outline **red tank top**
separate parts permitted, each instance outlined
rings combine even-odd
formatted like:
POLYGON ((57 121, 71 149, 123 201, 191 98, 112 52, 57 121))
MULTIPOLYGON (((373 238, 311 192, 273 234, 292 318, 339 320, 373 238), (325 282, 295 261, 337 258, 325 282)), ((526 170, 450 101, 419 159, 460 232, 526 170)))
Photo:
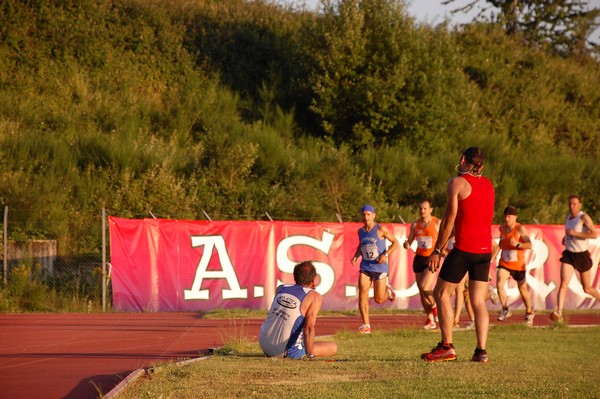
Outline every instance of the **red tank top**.
POLYGON ((485 253, 492 252, 492 235, 491 228, 493 220, 494 208, 494 190, 490 180, 482 176, 476 177, 469 174, 462 175, 471 186, 471 193, 467 198, 458 201, 458 211, 455 223, 455 247, 465 252, 474 253, 485 253))

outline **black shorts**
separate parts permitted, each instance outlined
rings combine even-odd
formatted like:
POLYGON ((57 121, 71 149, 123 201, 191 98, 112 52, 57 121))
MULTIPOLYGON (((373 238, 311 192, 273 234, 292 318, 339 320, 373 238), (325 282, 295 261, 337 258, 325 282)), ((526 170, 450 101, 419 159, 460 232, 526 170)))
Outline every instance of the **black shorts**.
POLYGON ((418 273, 424 272, 424 271, 428 269, 428 257, 420 255, 415 255, 413 262, 413 272, 418 273))
POLYGON ((388 275, 388 273, 384 272, 375 272, 363 270, 360 270, 360 274, 361 273, 369 277, 371 281, 381 280, 386 278, 388 275))
POLYGON ((497 269, 503 269, 509 272, 511 277, 516 281, 519 282, 523 281, 526 277, 526 271, 515 271, 500 265, 498 265, 497 269))
POLYGON ((560 258, 560 262, 572 265, 577 271, 582 272, 586 272, 592 268, 593 264, 589 251, 579 252, 571 252, 566 250, 562 252, 562 257, 560 258))
POLYGON ((458 284, 462 280, 467 272, 470 280, 486 282, 489 280, 489 273, 491 258, 491 252, 480 254, 464 252, 455 247, 446 258, 443 263, 440 272, 439 277, 448 282, 458 284))

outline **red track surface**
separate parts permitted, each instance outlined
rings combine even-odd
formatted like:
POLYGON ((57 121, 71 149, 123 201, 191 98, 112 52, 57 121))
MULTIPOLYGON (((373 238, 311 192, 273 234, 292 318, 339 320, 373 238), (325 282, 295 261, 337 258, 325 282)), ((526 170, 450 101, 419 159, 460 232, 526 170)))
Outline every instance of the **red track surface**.
MULTIPOLYGON (((223 340, 230 340, 234 337, 257 337, 261 319, 204 319, 197 313, 146 313, 142 314, 108 313, 101 314, 0 314, 0 398, 57 398, 84 399, 95 398, 107 393, 132 371, 166 361, 180 360, 199 356, 209 348, 222 345, 223 340)), ((377 329, 389 329, 414 326, 420 328, 424 321, 424 315, 411 314, 388 316, 372 316, 372 328, 377 329)), ((320 317, 317 326, 317 334, 328 335, 343 329, 354 329, 361 324, 359 317, 320 317)), ((600 324, 600 313, 573 314, 568 315, 570 325, 600 324)), ((536 326, 549 325, 549 320, 546 314, 539 314, 535 321, 536 326)), ((521 315, 514 315, 510 322, 521 322, 521 315)), ((491 312, 491 322, 496 324, 495 313, 491 312)))

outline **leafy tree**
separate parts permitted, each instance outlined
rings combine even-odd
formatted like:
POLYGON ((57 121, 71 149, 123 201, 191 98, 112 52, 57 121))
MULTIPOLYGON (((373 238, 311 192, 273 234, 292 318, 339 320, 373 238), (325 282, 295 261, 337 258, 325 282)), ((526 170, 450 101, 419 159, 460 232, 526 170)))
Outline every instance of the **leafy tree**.
POLYGON ((314 94, 310 109, 321 121, 321 134, 337 144, 347 143, 357 152, 372 146, 404 144, 419 152, 429 152, 455 145, 457 136, 472 127, 473 109, 468 98, 465 78, 455 66, 457 62, 455 45, 445 29, 432 31, 415 26, 414 21, 407 16, 402 2, 397 0, 343 0, 338 2, 324 2, 324 11, 311 35, 306 38, 306 57, 312 60, 313 69, 310 74, 309 83, 314 94))
POLYGON ((415 203, 425 196, 433 198, 441 214, 445 196, 445 183, 465 146, 480 145, 486 153, 486 174, 496 183, 498 215, 509 201, 520 207, 525 223, 535 217, 542 223, 562 223, 566 196, 574 191, 585 197, 586 211, 600 216, 600 90, 600 64, 587 58, 577 62, 523 45, 521 34, 507 35, 499 24, 471 24, 452 32, 445 26, 418 25, 406 15, 401 0, 330 1, 320 12, 292 11, 259 1, 228 0, 193 2, 170 0, 58 1, 4 0, 0 7, 0 199, 21 222, 23 236, 56 237, 73 251, 95 251, 99 246, 99 207, 124 217, 143 217, 204 218, 204 210, 214 219, 258 219, 267 211, 274 219, 315 221, 357 220, 356 210, 366 202, 374 202, 383 221, 416 218, 415 203))
MULTIPOLYGON (((473 0, 452 12, 470 12, 477 4, 484 3, 477 17, 485 19, 485 14, 490 13, 490 19, 501 24, 509 34, 522 33, 527 40, 538 45, 549 46, 561 55, 582 55, 589 51, 585 45, 589 45, 595 52, 600 44, 588 41, 589 36, 599 25, 600 9, 596 8, 588 9, 588 0, 473 0)), ((457 0, 446 0, 442 4, 447 5, 455 2, 457 0)))

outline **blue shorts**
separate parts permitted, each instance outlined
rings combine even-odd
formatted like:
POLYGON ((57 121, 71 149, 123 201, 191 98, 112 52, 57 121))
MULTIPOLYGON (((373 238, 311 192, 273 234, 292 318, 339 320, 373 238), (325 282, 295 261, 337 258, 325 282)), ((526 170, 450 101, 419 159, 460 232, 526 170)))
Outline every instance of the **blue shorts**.
POLYGON ((388 273, 386 272, 375 272, 364 270, 362 270, 359 272, 369 277, 371 281, 381 280, 386 278, 388 275, 388 273))
POLYGON ((292 359, 302 359, 305 355, 306 357, 306 350, 303 344, 302 347, 303 348, 299 348, 295 345, 286 350, 284 357, 292 359))

